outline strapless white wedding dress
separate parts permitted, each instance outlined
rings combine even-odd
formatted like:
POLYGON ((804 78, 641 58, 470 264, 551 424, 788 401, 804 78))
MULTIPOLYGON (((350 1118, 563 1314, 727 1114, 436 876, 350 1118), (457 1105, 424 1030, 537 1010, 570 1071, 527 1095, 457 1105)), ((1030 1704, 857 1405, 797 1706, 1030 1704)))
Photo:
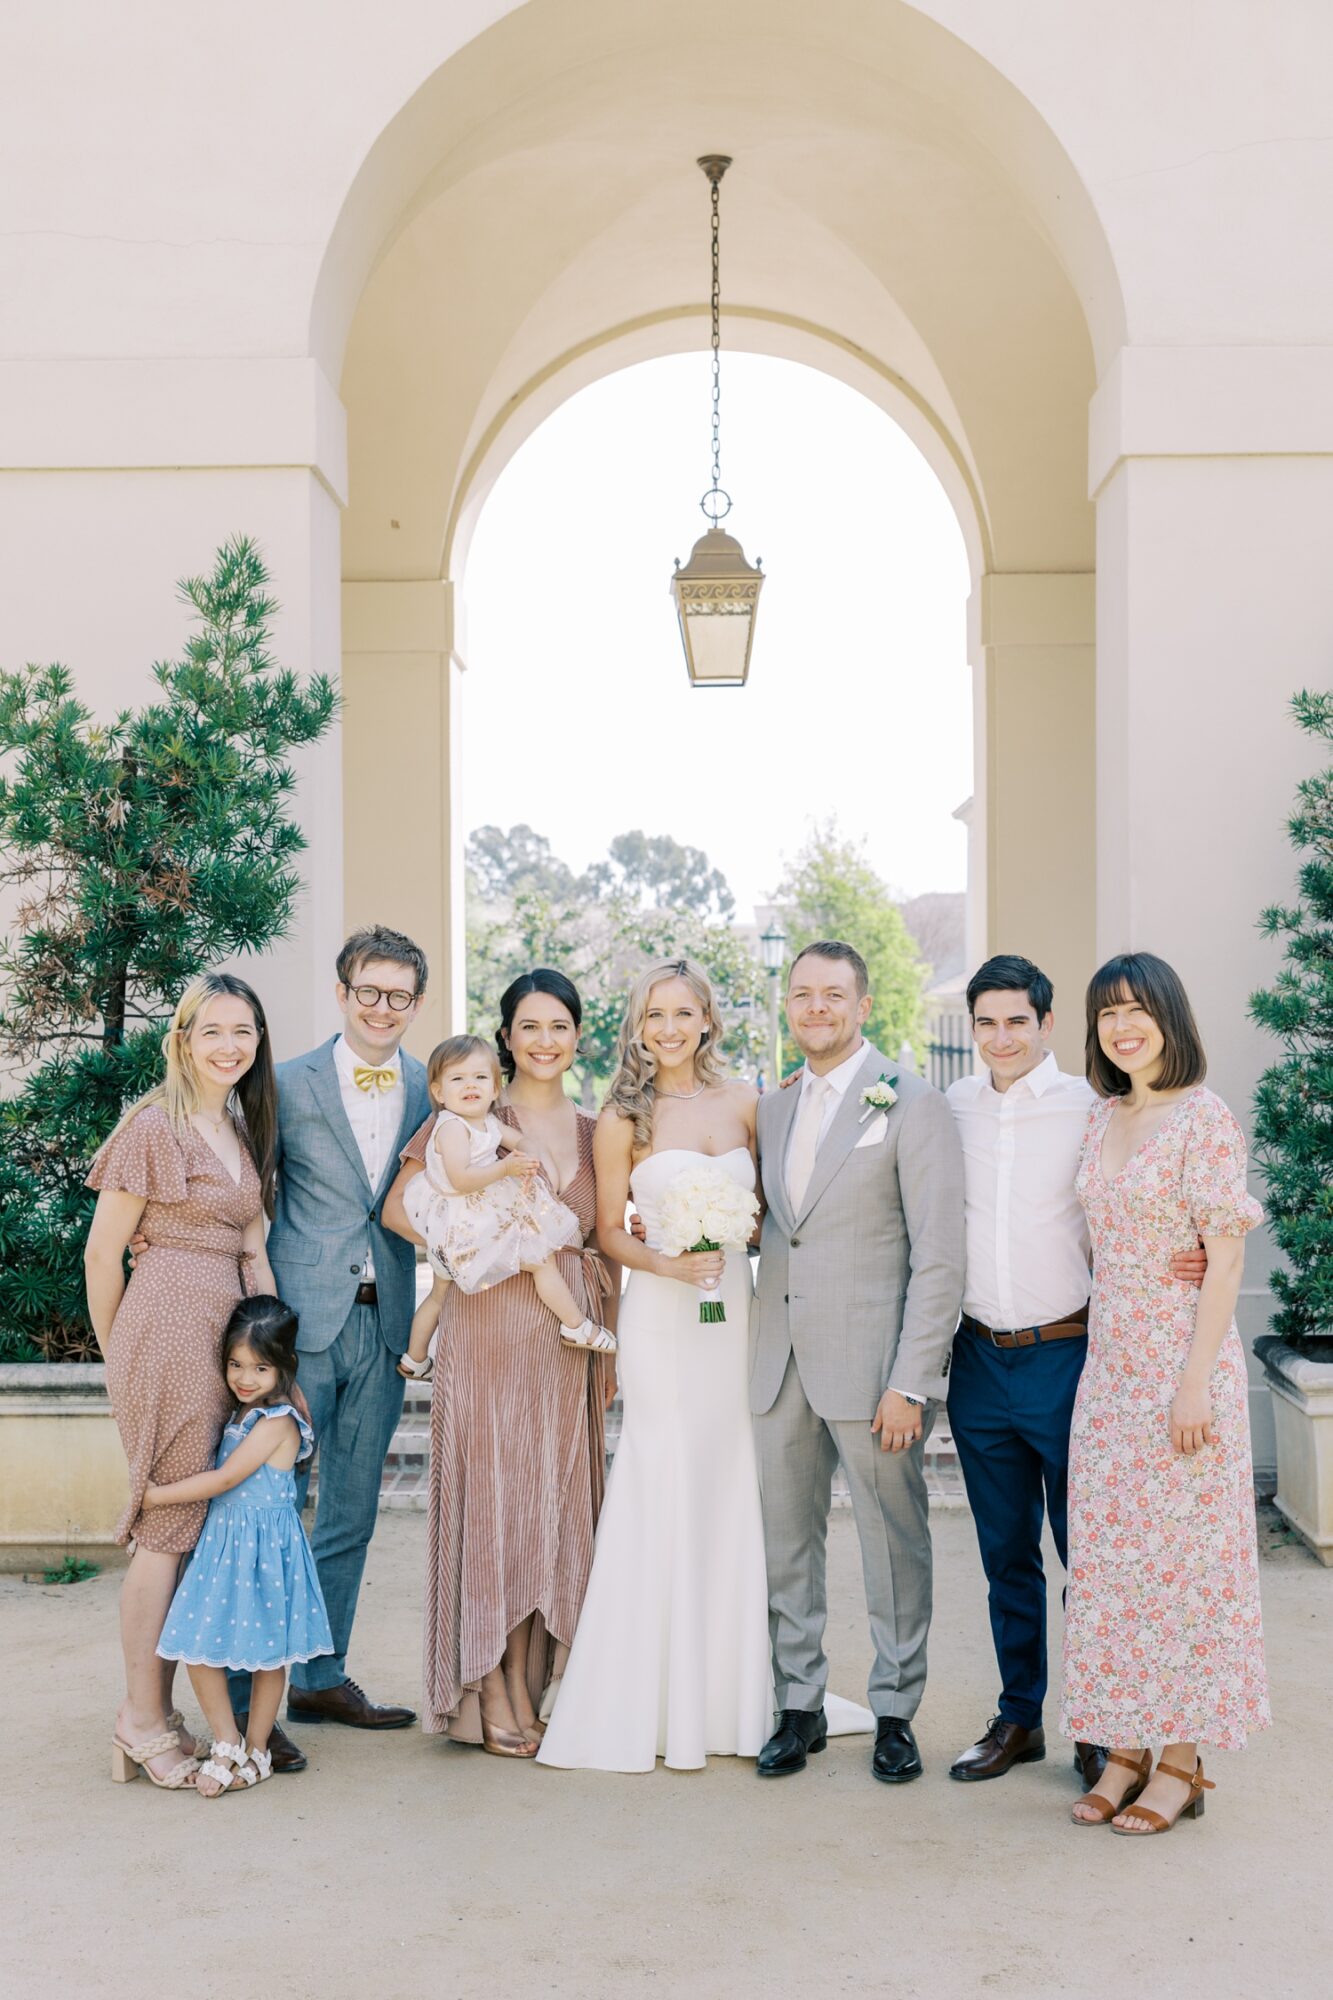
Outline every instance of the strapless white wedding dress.
MULTIPOLYGON (((701 1325, 699 1288, 638 1271, 630 1276, 619 1319, 619 1369, 625 1416, 597 1532, 593 1568, 573 1644, 538 1761, 557 1767, 649 1772, 659 1756, 676 1769, 700 1768, 710 1754, 755 1757, 772 1729, 773 1703, 764 1544, 748 1393, 749 1315, 753 1284, 745 1251, 729 1252, 720 1290, 726 1321, 701 1325)), ((632 1171, 631 1192, 652 1247, 661 1247, 658 1208, 673 1175, 704 1156, 675 1148, 651 1155, 632 1171)), ((830 1699, 829 1728, 842 1733, 874 1727, 868 1711, 830 1699)), ((739 1147, 714 1162, 748 1188, 754 1185, 749 1151, 739 1147)))

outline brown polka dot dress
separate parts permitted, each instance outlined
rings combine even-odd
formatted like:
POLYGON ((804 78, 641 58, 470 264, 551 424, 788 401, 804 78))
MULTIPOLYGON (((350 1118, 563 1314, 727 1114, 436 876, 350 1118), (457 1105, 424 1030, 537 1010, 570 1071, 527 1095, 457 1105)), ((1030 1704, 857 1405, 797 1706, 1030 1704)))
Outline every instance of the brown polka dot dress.
MULTIPOLYGON (((477 1684, 501 1660, 509 1632, 535 1613, 528 1656, 530 1696, 539 1703, 549 1671, 551 1641, 571 1643, 591 1570, 594 1531, 604 1489, 603 1363, 560 1343, 558 1320, 540 1301, 530 1276, 524 1272, 473 1294, 452 1285, 446 1297, 433 1384, 424 1649, 424 1729, 470 1743, 481 1740, 477 1684)), ((593 1236, 597 1216, 591 1117, 578 1113, 579 1168, 557 1197, 577 1215, 584 1244, 593 1236)), ((597 1318, 605 1269, 597 1258, 576 1248, 557 1251, 558 1267, 582 1309, 597 1318)), ((422 1158, 430 1120, 404 1151, 404 1158, 422 1158)), ((513 1127, 520 1121, 503 1105, 499 1115, 513 1127)))
POLYGON ((162 1107, 142 1110, 99 1150, 86 1185, 147 1197, 139 1228, 151 1247, 138 1259, 111 1328, 107 1348, 107 1390, 129 1464, 130 1503, 116 1530, 116 1541, 163 1553, 185 1553, 196 1545, 207 1511, 206 1501, 140 1512, 146 1483, 164 1484, 211 1470, 232 1405, 217 1360, 220 1334, 244 1290, 241 1255, 243 1233, 262 1208, 259 1175, 243 1142, 240 1183, 197 1132, 178 1139, 162 1107))

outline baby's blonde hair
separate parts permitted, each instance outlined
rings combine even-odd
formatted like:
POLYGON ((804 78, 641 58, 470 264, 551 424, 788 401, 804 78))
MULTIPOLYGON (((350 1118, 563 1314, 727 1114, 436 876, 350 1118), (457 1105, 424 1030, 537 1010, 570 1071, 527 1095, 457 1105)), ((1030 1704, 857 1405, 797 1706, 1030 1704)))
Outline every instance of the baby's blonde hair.
POLYGON ((462 1034, 447 1038, 432 1051, 427 1066, 428 1087, 433 1102, 439 1103, 438 1090, 440 1078, 445 1070, 470 1058, 485 1059, 492 1070, 495 1088, 492 1100, 488 1110, 493 1109, 502 1087, 502 1082, 498 1057, 490 1043, 475 1035, 462 1034))

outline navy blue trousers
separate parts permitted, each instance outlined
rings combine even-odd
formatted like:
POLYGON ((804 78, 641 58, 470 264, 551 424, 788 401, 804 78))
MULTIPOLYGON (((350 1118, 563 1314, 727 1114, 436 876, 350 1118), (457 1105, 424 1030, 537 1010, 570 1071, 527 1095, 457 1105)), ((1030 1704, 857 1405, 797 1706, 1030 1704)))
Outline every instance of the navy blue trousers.
POLYGON ((1048 1517, 1061 1564, 1067 1563, 1067 1474, 1070 1427, 1076 1391, 1088 1347, 1084 1337, 1003 1350, 961 1328, 955 1340, 949 1380, 948 1410, 989 1587, 990 1622, 1001 1681, 999 1712, 1005 1720, 1030 1729, 1040 1726, 1048 1679, 1046 1633, 1047 1592, 1041 1552, 1043 1513, 1048 1517))

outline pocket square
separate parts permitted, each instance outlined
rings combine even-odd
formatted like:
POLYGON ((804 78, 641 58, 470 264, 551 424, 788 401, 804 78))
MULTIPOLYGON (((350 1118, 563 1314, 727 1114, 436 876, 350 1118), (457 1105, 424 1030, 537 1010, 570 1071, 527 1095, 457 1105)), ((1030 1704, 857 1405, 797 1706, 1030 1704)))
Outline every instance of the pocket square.
POLYGON ((887 1114, 880 1112, 870 1123, 860 1138, 856 1141, 855 1150, 881 1143, 886 1135, 887 1129, 887 1114))

